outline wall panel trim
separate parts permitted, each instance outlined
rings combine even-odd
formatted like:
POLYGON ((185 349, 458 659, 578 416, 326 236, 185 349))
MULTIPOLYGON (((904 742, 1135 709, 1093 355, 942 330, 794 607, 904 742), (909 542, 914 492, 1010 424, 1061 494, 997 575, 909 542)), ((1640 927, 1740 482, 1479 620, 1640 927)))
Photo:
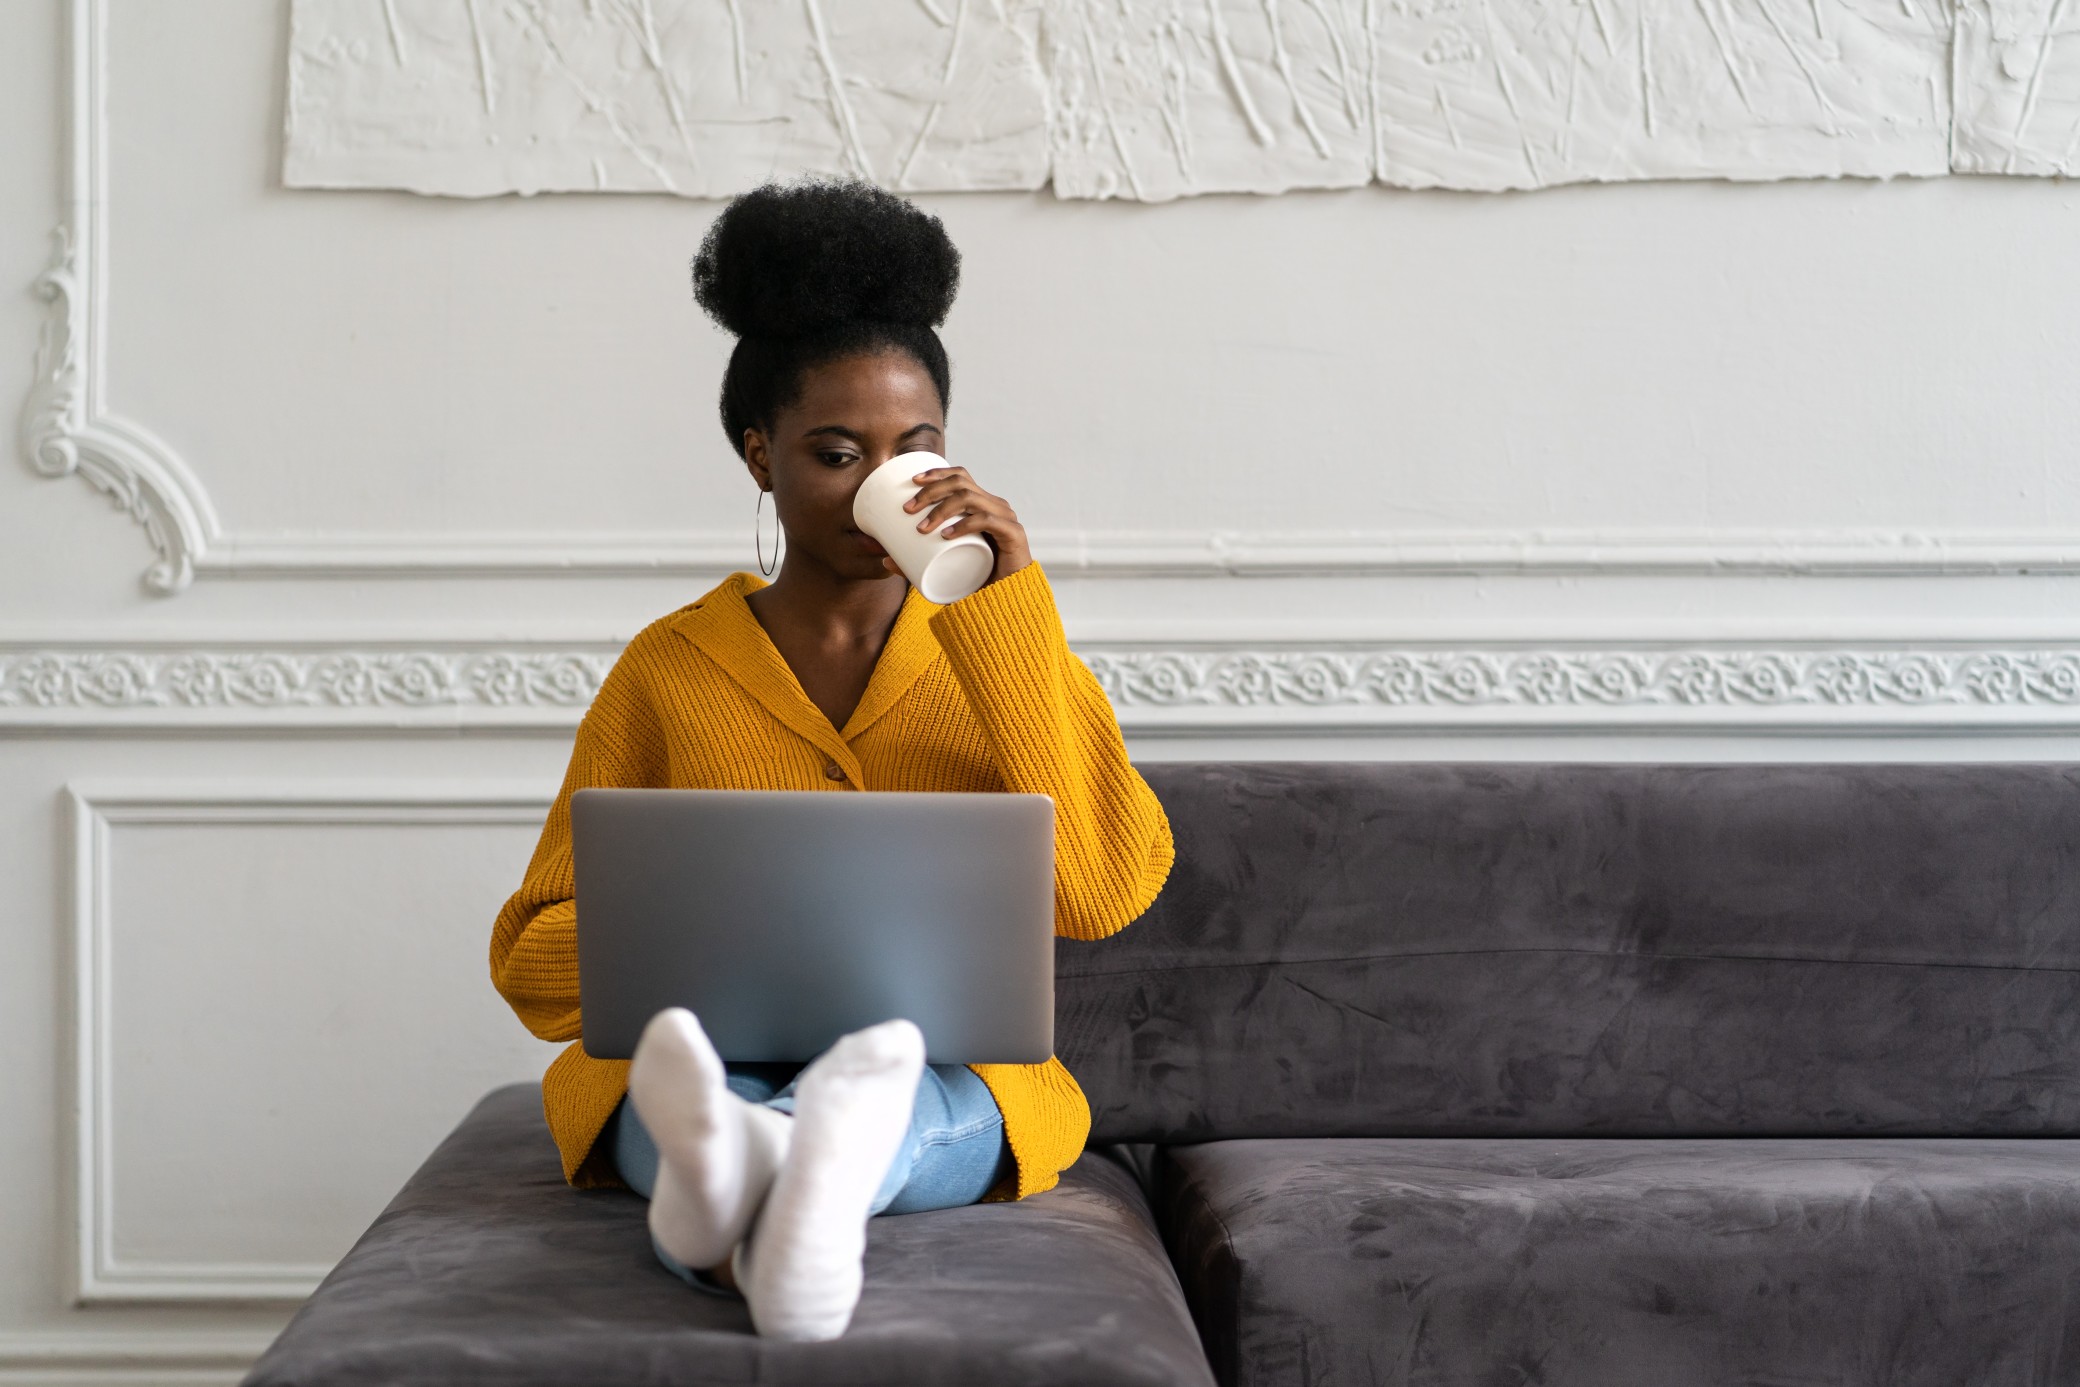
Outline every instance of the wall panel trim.
POLYGON ((65 74, 65 116, 61 127, 65 220, 54 233, 52 261, 32 289, 48 305, 20 423, 21 445, 32 468, 46 477, 79 476, 142 526, 157 558, 142 578, 148 591, 176 594, 191 584, 195 561, 220 531, 208 496, 179 454, 150 431, 114 412, 106 399, 108 163, 106 153, 106 0, 67 0, 60 70, 65 74))
MULTIPOLYGON (((1360 531, 1033 531, 1034 550, 1053 572, 1099 577, 1350 576, 1401 574, 1999 574, 2080 572, 2080 534, 1999 530, 1928 532, 1876 529, 1536 529, 1360 531)), ((673 575, 722 575, 748 566, 752 553, 745 532, 724 530, 586 535, 563 533, 224 535, 196 555, 197 572, 224 577, 309 579, 673 575)))
POLYGON ((520 782, 484 781, 461 786, 428 780, 289 782, 226 779, 203 781, 86 781, 69 784, 63 793, 71 837, 72 1075, 72 1290, 79 1304, 207 1301, 230 1304, 296 1303, 308 1295, 330 1267, 303 1263, 124 1260, 116 1250, 118 1199, 111 1146, 117 1114, 112 1064, 113 830, 118 826, 152 824, 274 825, 284 823, 340 825, 512 824, 538 826, 550 803, 545 787, 520 782))

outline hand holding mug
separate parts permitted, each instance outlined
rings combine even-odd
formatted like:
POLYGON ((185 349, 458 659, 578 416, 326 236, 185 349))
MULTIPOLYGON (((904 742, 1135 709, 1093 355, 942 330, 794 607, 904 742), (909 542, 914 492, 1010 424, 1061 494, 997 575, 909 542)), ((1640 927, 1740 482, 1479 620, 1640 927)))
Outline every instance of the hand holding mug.
POLYGON ((934 453, 899 454, 864 480, 854 498, 855 523, 890 551, 883 566, 908 578, 927 600, 939 603, 954 601, 1031 563, 1028 537, 1008 503, 977 486, 965 468, 951 465, 934 453))

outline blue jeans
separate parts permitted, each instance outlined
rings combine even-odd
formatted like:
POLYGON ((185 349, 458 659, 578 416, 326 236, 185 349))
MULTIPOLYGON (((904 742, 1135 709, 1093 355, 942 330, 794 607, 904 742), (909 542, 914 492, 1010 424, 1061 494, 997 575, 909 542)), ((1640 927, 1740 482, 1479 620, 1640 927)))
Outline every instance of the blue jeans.
MULTIPOLYGON (((910 1125, 870 1207, 871 1214, 905 1214, 974 1204, 1013 1170, 1001 1115, 986 1085, 964 1065, 932 1065, 921 1072, 910 1125)), ((627 1186, 647 1199, 654 1189, 659 1162, 658 1150, 631 1103, 624 1099, 604 1130, 616 1170, 627 1186)), ((795 1106, 794 1078, 802 1067, 789 1064, 730 1064, 727 1085, 739 1097, 792 1115, 795 1106)), ((657 1254, 667 1268, 697 1286, 706 1284, 658 1247, 657 1254)))

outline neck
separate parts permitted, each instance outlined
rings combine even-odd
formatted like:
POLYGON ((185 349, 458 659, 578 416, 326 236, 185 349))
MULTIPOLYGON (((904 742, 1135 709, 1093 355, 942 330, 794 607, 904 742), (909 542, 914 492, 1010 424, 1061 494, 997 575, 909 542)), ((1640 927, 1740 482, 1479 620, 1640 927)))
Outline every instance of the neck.
POLYGON ((769 629, 776 619, 821 641, 837 644, 869 643, 879 648, 907 597, 908 584, 897 574, 870 579, 845 578, 823 565, 789 554, 771 583, 750 597, 752 610, 769 629))

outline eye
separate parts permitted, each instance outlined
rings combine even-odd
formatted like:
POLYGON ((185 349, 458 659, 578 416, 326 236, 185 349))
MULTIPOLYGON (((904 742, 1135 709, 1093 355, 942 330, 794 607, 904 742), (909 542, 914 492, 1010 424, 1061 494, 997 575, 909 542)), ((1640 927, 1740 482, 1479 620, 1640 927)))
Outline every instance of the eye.
POLYGON ((833 468, 841 468, 849 465, 854 461, 854 457, 851 453, 831 451, 824 451, 817 454, 820 461, 833 468))

